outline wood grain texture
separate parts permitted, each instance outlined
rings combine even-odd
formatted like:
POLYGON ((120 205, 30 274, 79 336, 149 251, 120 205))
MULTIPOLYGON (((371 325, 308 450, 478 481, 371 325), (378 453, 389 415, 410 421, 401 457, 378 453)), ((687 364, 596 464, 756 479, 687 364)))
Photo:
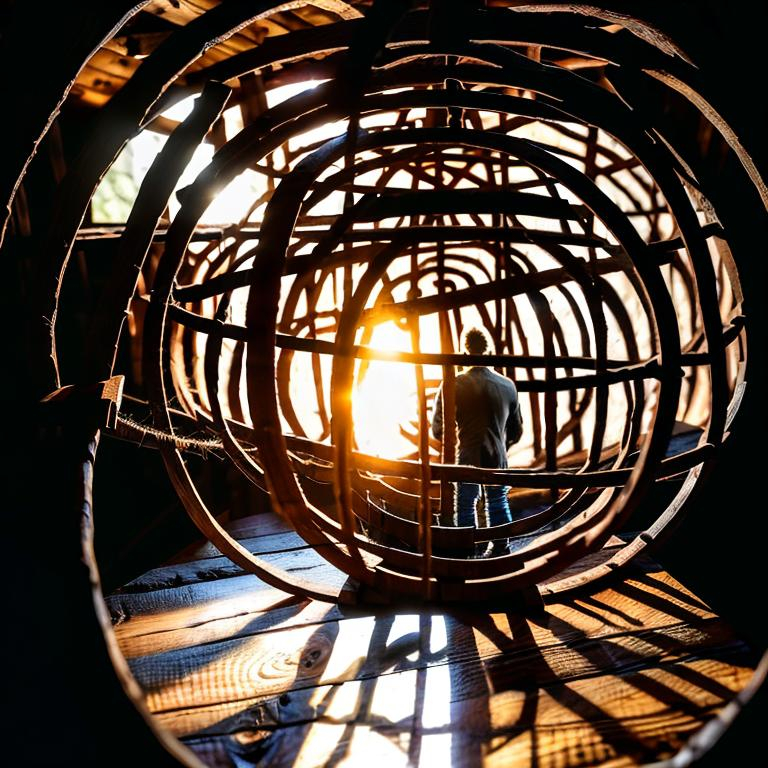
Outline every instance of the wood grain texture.
MULTIPOLYGON (((124 653, 130 657, 239 637, 264 631, 284 621, 283 614, 295 613, 291 626, 313 623, 318 616, 326 620, 358 615, 367 609, 318 604, 299 599, 246 575, 220 557, 215 547, 208 542, 194 545, 176 556, 168 566, 151 570, 107 599, 113 623, 120 625, 119 632, 124 653), (184 564, 184 571, 178 571, 179 563, 184 564)), ((278 538, 282 543, 289 540, 288 535, 280 535, 287 525, 274 515, 259 515, 232 522, 227 527, 230 533, 254 549, 271 550, 278 538), (252 534, 265 533, 260 537, 252 534)), ((611 557, 624 544, 618 539, 612 539, 604 549, 571 567, 575 574, 579 568, 592 567, 611 557)), ((649 572, 659 569, 646 558, 637 564, 649 572)), ((322 573, 323 565, 308 570, 309 574, 322 573)))
MULTIPOLYGON (((601 589, 592 588, 527 615, 478 608, 447 611, 438 607, 341 606, 296 598, 243 574, 152 589, 152 585, 196 572, 211 575, 223 558, 207 543, 180 552, 173 563, 146 574, 107 600, 118 641, 156 719, 210 766, 311 766, 333 764, 345 758, 352 764, 422 765, 627 766, 668 758, 683 748, 688 738, 718 714, 748 683, 757 658, 726 623, 692 593, 650 560, 601 589)), ((296 540, 277 517, 260 515, 228 524, 229 531, 261 553, 296 540)), ((309 558, 310 550, 283 551, 278 557, 309 558)), ((607 550, 622 546, 614 539, 607 550)))
MULTIPOLYGON (((104 15, 90 0, 71 18, 55 10, 36 43, 64 73, 35 97, 9 100, 27 114, 11 144, 23 161, 0 185, 18 194, 18 228, 37 266, 30 306, 33 392, 110 373, 125 309, 136 303, 134 373, 141 374, 169 475, 191 518, 211 540, 138 577, 108 600, 114 630, 152 711, 214 762, 306 765, 375 760, 388 763, 625 764, 671 756, 683 737, 727 706, 755 660, 726 624, 667 574, 637 556, 669 534, 719 451, 743 393, 745 357, 743 299, 727 239, 749 241, 711 202, 768 192, 751 158, 718 110, 717 83, 659 29, 629 15, 584 5, 390 0, 156 0, 104 15), (451 465, 454 445, 444 445, 440 464, 426 426, 435 386, 421 366, 440 361, 447 381, 463 310, 474 307, 493 340, 531 410, 532 460, 505 476, 553 505, 489 532, 433 526, 439 484, 443 517, 450 515, 452 481, 501 482, 505 474, 451 465), (205 86, 195 117, 175 130, 148 176, 112 257, 113 289, 104 292, 94 320, 90 368, 70 363, 70 318, 79 326, 91 298, 70 310, 69 285, 79 270, 88 295, 100 279, 79 249, 81 238, 108 255, 116 229, 93 241, 81 229, 93 193, 127 141, 177 99, 205 86), (399 431, 417 450, 390 462, 356 454, 350 390, 358 363, 387 358, 368 346, 375 323, 410 323, 418 394, 418 422, 404 420, 399 431), (171 403, 218 437, 212 445, 270 498, 303 540, 278 523, 225 535, 218 514, 201 500, 220 497, 215 476, 198 485, 183 456, 193 440, 174 436, 171 403), (103 105, 66 140, 77 152, 55 176, 59 199, 40 216, 48 233, 33 231, 36 171, 18 187, 28 162, 70 89, 84 103, 103 105), (196 225, 213 197, 248 168, 270 179, 241 225, 201 229, 196 225), (688 473, 666 511, 645 531, 612 543, 659 479, 688 473), (305 429, 292 401, 291 361, 311 357, 322 435, 305 429), (165 204, 194 147, 204 140, 218 149, 209 168, 176 196, 183 207, 166 230, 165 204), (715 157, 717 132, 749 177, 724 193, 696 150, 715 157), (511 536, 504 559, 446 558, 444 543, 477 543, 511 536), (363 606, 365 598, 387 603, 394 597, 464 602, 466 608, 363 606), (678 415, 701 430, 685 453, 669 451, 678 415), (419 317, 439 315, 446 331, 437 355, 421 335, 419 317), (231 86, 245 126, 228 140, 221 112, 231 86), (310 80, 325 81, 269 108, 268 91, 310 80), (621 440, 608 431, 609 393, 623 393, 621 440), (225 400, 236 425, 227 422, 221 361, 225 341, 235 342, 225 400), (226 313, 233 288, 248 294, 244 324, 226 313), (338 138, 295 143, 308 132, 341 120, 338 138), (334 355, 330 413, 324 406, 323 355, 334 355), (354 610, 308 599, 347 599, 355 588, 346 575, 363 583, 354 610), (409 274, 388 272, 388 257, 411 255, 409 274), (400 173, 410 174, 411 190, 390 193, 400 173), (498 609, 506 601, 530 608, 524 616, 498 609), (613 365, 615 333, 628 358, 613 365), (543 354, 524 340, 539 327, 543 354), (620 582, 614 572, 632 558, 636 565, 620 582), (328 213, 333 195, 346 201, 337 214, 328 213), (486 254, 473 263, 459 243, 486 254), (436 294, 425 286, 436 274, 443 284, 436 294), (379 465, 380 477, 354 477, 379 465)), ((24 71, 25 28, 36 28, 35 11, 15 9, 0 55, 9 73, 24 71)), ((114 409, 98 422, 116 427, 114 409)))
MULTIPOLYGON (((290 526, 278 516, 273 514, 259 514, 237 519, 226 524, 226 529, 232 536, 241 541, 255 539, 264 536, 270 536, 276 534, 293 532, 290 526)), ((221 553, 210 541, 205 540, 194 543, 169 560, 170 563, 188 562, 209 557, 218 557, 221 553)))
MULTIPOLYGON (((338 683, 361 677, 377 677, 419 648, 418 615, 399 620, 398 626, 412 625, 386 643, 377 639, 381 632, 393 633, 394 620, 363 616, 318 625, 276 630, 270 634, 245 637, 131 660, 131 670, 148 692, 148 703, 153 712, 229 701, 235 695, 275 695, 311 684, 338 683), (404 646, 406 652, 394 653, 399 646, 404 646)), ((730 647, 735 641, 731 631, 718 622, 693 626, 677 623, 621 632, 607 624, 593 634, 585 636, 566 623, 552 622, 556 629, 547 631, 541 642, 517 642, 494 621, 479 627, 458 623, 450 617, 436 616, 430 622, 429 643, 443 646, 429 660, 416 662, 416 667, 446 664, 460 668, 461 690, 470 691, 483 683, 470 673, 474 661, 498 664, 498 673, 507 679, 529 675, 539 655, 545 660, 536 677, 539 684, 546 670, 568 676, 592 675, 611 665, 619 672, 638 664, 650 666, 706 648, 730 647), (447 633, 452 642, 446 644, 441 633, 447 633), (471 669, 462 669, 466 661, 471 669)))
MULTIPOLYGON (((153 569, 127 584, 122 590, 126 591, 141 592, 202 582, 242 575, 245 571, 226 557, 220 556, 189 563, 180 563, 153 569)), ((291 549, 281 550, 267 549, 263 556, 263 561, 277 566, 289 573, 300 572, 308 575, 318 584, 342 586, 347 579, 346 575, 326 562, 312 549, 308 547, 294 534, 281 534, 274 537, 264 537, 264 540, 245 540, 259 543, 267 547, 282 543, 288 545, 291 549)), ((251 543, 253 550, 261 555, 262 548, 251 543)))
MULTIPOLYGON (((717 674, 729 669, 727 664, 705 661, 690 661, 619 677, 609 675, 574 681, 536 692, 535 699, 527 691, 509 690, 458 702, 444 701, 442 707, 437 706, 444 683, 427 677, 427 686, 434 692, 427 703, 434 708, 420 723, 404 712, 411 709, 416 672, 407 672, 377 684, 382 687, 370 711, 353 709, 340 717, 330 710, 307 723, 244 731, 229 735, 184 740, 208 765, 236 766, 235 758, 263 756, 263 764, 273 766, 324 765, 339 751, 354 761, 386 755, 387 765, 408 765, 408 751, 416 741, 421 748, 417 765, 552 766, 632 766, 671 756, 685 745, 685 740, 722 705, 723 697, 683 682, 687 676, 717 674), (680 698, 670 702, 660 701, 650 692, 655 684, 665 685, 672 679, 680 688, 680 698), (395 704, 410 692, 405 706, 395 704)), ((730 678, 734 690, 745 683, 750 674, 741 667, 730 678)), ((337 688, 336 697, 340 699, 347 692, 337 688)))
MULTIPOLYGON (((457 625, 435 619, 431 623, 436 632, 447 628, 448 644, 424 655, 419 653, 420 635, 415 631, 404 633, 380 649, 377 658, 363 655, 350 639, 351 627, 333 638, 333 628, 325 625, 304 631, 308 641, 293 655, 265 658, 253 642, 247 675, 260 694, 245 697, 250 715, 242 715, 242 700, 236 708, 230 700, 212 704, 208 699, 213 693, 226 696, 228 688, 210 671, 189 677, 186 690, 187 706, 180 706, 185 693, 180 686, 147 697, 151 709, 179 736, 191 727, 221 732, 240 729, 250 717, 262 718, 278 704, 291 701, 290 715, 281 714, 277 724, 308 719, 307 702, 317 701, 326 686, 393 687, 403 681, 388 682, 390 676, 403 675, 402 669, 437 678, 444 675, 451 680, 447 692, 453 702, 474 699, 491 691, 519 690, 535 691, 579 679, 599 676, 609 669, 616 678, 641 670, 660 668, 701 656, 727 662, 744 653, 744 647, 721 622, 707 623, 698 628, 676 625, 635 633, 612 633, 601 637, 540 646, 509 641, 504 650, 478 639, 478 632, 470 633, 463 643, 452 638, 462 634, 457 625), (331 641, 338 648, 339 638, 350 646, 349 656, 325 655, 331 641), (226 719, 227 713, 238 714, 235 724, 226 719), (276 672, 286 668, 285 677, 276 672)), ((722 692, 722 683, 700 679, 699 684, 722 692)), ((677 690, 670 685, 658 695, 674 698, 677 690)), ((144 671, 133 662, 132 669, 147 686, 144 671)), ((405 698, 414 698, 413 681, 405 698)), ((372 640, 370 636, 358 640, 361 646, 372 640)), ((247 684, 238 689, 247 693, 247 684)))

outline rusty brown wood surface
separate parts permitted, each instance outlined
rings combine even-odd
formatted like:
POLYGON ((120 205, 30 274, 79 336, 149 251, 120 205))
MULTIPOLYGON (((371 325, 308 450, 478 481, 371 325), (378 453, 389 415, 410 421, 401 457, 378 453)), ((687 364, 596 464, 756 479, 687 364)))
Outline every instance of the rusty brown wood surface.
MULTIPOLYGON (((651 21, 585 4, 370 0, 149 0, 109 12, 57 11, 37 42, 62 72, 31 98, 9 99, 22 115, 2 183, 14 202, 12 243, 36 269, 28 309, 33 393, 55 390, 54 405, 130 360, 143 407, 118 414, 118 388, 98 426, 159 450, 188 515, 210 540, 137 577, 109 599, 116 627, 152 709, 208 761, 219 764, 336 764, 373 754, 388 764, 629 764, 668 757, 700 726, 732 705, 755 660, 722 621, 643 555, 676 527, 723 448, 746 385, 746 301, 735 265, 752 257, 724 198, 768 200, 768 191, 738 132, 724 120, 718 80, 651 21), (516 380, 525 410, 525 442, 513 448, 510 471, 456 466, 454 376, 456 340, 476 315, 499 353, 481 358, 516 380), (386 361, 416 380, 416 408, 396 426, 410 447, 390 453, 360 450, 352 400, 363 373, 386 361), (87 227, 93 194, 127 142, 144 128, 171 135, 144 182, 125 227, 87 227), (280 515, 221 527, 234 513, 196 477, 186 452, 223 459, 262 492, 280 515), (521 504, 505 526, 460 529, 450 525, 454 482, 509 482, 521 504), (211 228, 200 224, 213 198, 248 171, 260 180, 244 215, 211 228), (57 197, 42 208, 28 166, 38 146, 49 154, 57 197), (217 150, 209 166, 166 207, 178 177, 201 142, 217 150), (411 333, 410 351, 376 350, 374 328, 386 322, 411 333), (448 435, 442 445, 428 433, 439 381, 431 366, 440 366, 448 435), (658 482, 669 479, 670 500, 653 521, 636 522, 658 482), (715 154, 742 165, 744 180, 722 188, 709 160, 715 154), (473 546, 508 536, 510 552, 494 560, 473 557, 473 546), (163 110, 202 91, 192 116, 180 124, 163 110), (311 370, 308 414, 296 369, 309 361, 311 370), (671 443, 682 421, 696 427, 679 452, 671 443), (223 120, 225 102, 240 110, 240 132, 223 120), (324 81, 283 100, 278 88, 324 81), (419 601, 419 608, 393 609, 394 596, 419 601), (525 618, 513 611, 526 602, 540 611, 525 618), (439 323, 439 346, 421 327, 439 323), (73 284, 83 285, 86 302, 72 301, 73 284), (66 56, 56 36, 74 41, 66 56), (335 123, 335 138, 316 138, 335 123)), ((25 35, 2 36, 0 55, 12 80, 28 60, 25 35)), ((11 30, 32 29, 34 13, 11 5, 11 30)), ((88 487, 96 438, 82 472, 88 487)))
MULTIPOLYGON (((225 453, 253 484, 271 489, 275 508, 334 565, 376 589, 414 595, 417 558, 360 537, 354 495, 377 483, 352 480, 354 431, 349 394, 356 364, 354 337, 361 320, 364 339, 373 324, 449 310, 459 331, 461 308, 474 305, 486 326, 493 325, 486 303, 497 307, 495 339, 502 347, 501 292, 505 293, 509 352, 514 332, 524 337, 523 323, 510 299, 526 296, 543 336, 544 378, 517 381, 532 407, 534 470, 557 471, 562 441, 573 436, 575 454, 582 448, 582 418, 590 399, 596 406, 586 470, 603 461, 609 385, 620 384, 628 407, 622 445, 609 457, 623 491, 608 489, 595 498, 576 491, 556 500, 543 524, 571 512, 560 531, 551 530, 524 554, 512 553, 502 565, 464 564, 464 575, 483 583, 450 586, 443 596, 471 600, 540 581, 607 541, 653 482, 665 454, 681 388, 677 370, 687 354, 717 354, 725 339, 711 285, 700 308, 705 318, 689 348, 682 345, 661 267, 683 261, 671 243, 687 248, 692 273, 708 281, 705 228, 685 215, 659 256, 657 219, 665 196, 687 206, 673 172, 695 189, 696 179, 681 158, 638 127, 635 115, 613 92, 544 61, 540 44, 527 45, 525 58, 513 49, 462 41, 437 17, 406 13, 408 5, 375 3, 361 24, 332 24, 317 34, 303 19, 284 28, 295 30, 289 41, 270 42, 247 57, 250 68, 237 72, 245 130, 221 147, 209 168, 185 192, 181 211, 168 231, 165 253, 154 280, 143 330, 143 356, 154 417, 161 431, 175 429, 165 397, 163 337, 169 335, 169 367, 179 403, 188 413, 208 411, 225 453), (185 252, 212 191, 250 165, 272 169, 277 150, 285 160, 280 186, 253 205, 269 201, 253 250, 239 256, 234 246, 197 272, 186 265, 185 252), (323 468, 287 456, 290 444, 308 437, 292 401, 290 370, 297 351, 310 351, 324 439, 331 434, 335 505, 308 506, 294 472, 322 481, 323 468), (341 31, 342 58, 326 47, 329 63, 339 64, 335 81, 267 110, 268 79, 252 56, 276 63, 300 58, 341 31), (438 266, 446 244, 472 237, 499 243, 486 251, 496 263, 494 277, 436 295, 422 295, 418 281, 435 272, 423 244, 435 240, 438 266), (624 276, 647 320, 652 360, 611 369, 607 364, 605 305, 625 337, 634 336, 632 323, 603 276, 615 268, 624 276), (552 286, 570 303, 591 373, 579 376, 562 360, 563 377, 555 375, 554 355, 570 357, 562 320, 554 315, 541 291, 552 286), (219 400, 218 364, 226 338, 238 341, 226 394, 232 398, 244 372, 249 414, 240 402, 230 412, 251 421, 249 448, 242 445, 219 400), (484 183, 472 166, 481 157, 485 170, 524 163, 546 195, 484 183), (292 136, 340 117, 348 122, 345 135, 305 147, 306 157, 286 147, 292 136), (576 127, 585 120, 623 137, 626 149, 656 175, 644 178, 637 163, 612 148, 598 149, 595 129, 585 143, 576 127), (578 146, 552 146, 512 135, 517 128, 543 118, 556 120, 554 130, 578 146), (336 267, 343 268, 343 305, 321 313, 314 311, 324 281, 337 280, 336 267), (431 148, 412 157, 410 191, 386 189, 390 178, 414 143, 431 148), (412 260, 407 301, 394 300, 393 289, 408 277, 387 274, 389 263, 407 249, 412 260), (361 132, 361 116, 397 109, 396 131, 361 132), (338 217, 307 214, 334 189, 344 188, 345 207, 338 217), (249 288, 244 326, 227 322, 231 288, 249 288), (391 241, 380 253, 365 252, 364 275, 354 287, 355 241, 391 241), (539 271, 518 245, 535 243, 561 267, 539 271), (320 354, 332 352, 331 414, 325 412, 320 354), (592 358, 586 322, 571 291, 577 284, 590 307, 596 352, 592 358), (655 389, 654 417, 642 437, 645 378, 655 389), (428 192, 421 188, 432 156, 440 157, 441 183, 428 192), (612 198, 596 185, 598 157, 610 162, 612 198), (374 188, 355 180, 365 164, 382 169, 374 188), (402 34, 417 55, 408 57, 384 44, 402 34), (556 223, 560 231, 538 230, 521 222, 525 215, 556 223), (423 128, 408 120, 408 107, 429 109, 423 128), (297 275, 279 318, 283 277, 297 275), (194 345, 207 335, 204 364, 191 361, 194 345), (491 82, 506 86, 500 93, 474 91, 466 86, 491 82), (588 247, 589 270, 565 246, 588 247), (483 110, 497 114, 499 132, 485 130, 483 110), (430 43, 426 48, 411 36, 425 21, 430 43), (637 215, 650 223, 647 237, 631 225, 637 215), (446 41, 454 53, 443 61, 432 54, 446 41), (567 395, 570 413, 562 429, 557 421, 567 395), (331 330, 338 334, 334 345, 315 337, 331 330), (649 197, 645 206, 630 187, 629 179, 649 197), (367 298, 381 282, 387 288, 368 306, 367 298), (460 149, 465 165, 455 169, 452 149, 460 149), (564 199, 554 179, 582 202, 564 199), (379 93, 396 83, 416 90, 379 93), (596 218, 611 237, 596 238, 596 218), (323 174, 337 160, 344 166, 329 177, 323 174), (568 162, 586 160, 586 176, 568 162), (424 90, 425 83, 441 81, 446 88, 424 90), (254 266, 228 275, 251 257, 254 266), (381 228, 380 221, 398 219, 395 228, 381 228), (293 434, 281 435, 281 415, 293 434), (293 225, 321 227, 315 235, 293 225), (309 310, 296 316, 301 301, 309 310)), ((300 578, 289 578, 221 532, 194 485, 177 450, 159 442, 170 473, 192 519, 232 559, 274 584, 314 597, 335 597, 300 578)), ((417 477, 395 478, 409 507, 418 498, 421 569, 429 592, 431 477, 443 482, 443 497, 448 498, 448 478, 429 471, 431 445, 426 428, 430 394, 419 380, 419 419, 409 436, 420 455, 417 477)), ((611 49, 607 62, 620 52, 612 40, 584 27, 582 20, 559 15, 548 35, 567 34, 584 54, 611 49)), ((717 446, 729 394, 723 361, 701 359, 712 370, 712 394, 721 413, 708 424, 717 446)), ((152 60, 160 70, 199 43, 193 20, 185 31, 188 43, 152 60)), ((458 10, 467 27, 488 34, 499 13, 479 14, 458 10)), ((626 561, 659 533, 654 528, 610 562, 615 566, 626 561)), ((542 29, 535 13, 517 30, 523 37, 542 29)), ((463 263, 440 272, 441 281, 466 276, 463 263)), ((435 573, 444 576, 454 563, 437 563, 435 573)), ((505 358, 513 378, 521 363, 505 358)), ((282 8, 271 19, 280 26, 287 9, 282 8)), ((247 238, 243 230, 233 237, 237 247, 247 238)), ((536 481, 557 484, 560 477, 544 477, 536 481)), ((627 337, 628 358, 638 357, 627 337)), ((410 359, 419 375, 422 361, 410 359)))
MULTIPOLYGON (((189 549, 164 568, 169 581, 148 573, 107 599, 117 639, 158 723, 178 737, 208 766, 369 764, 374 758, 395 765, 630 766, 672 758, 749 683, 757 656, 718 615, 659 566, 646 558, 622 579, 554 603, 527 616, 497 605, 462 609, 342 606, 295 598, 250 576, 215 573, 210 566, 221 559, 208 543, 189 549), (185 580, 184 574, 199 573, 199 579, 185 580)), ((230 532, 256 551, 272 551, 276 545, 305 557, 307 549, 289 550, 292 534, 271 514, 236 521, 230 532)))

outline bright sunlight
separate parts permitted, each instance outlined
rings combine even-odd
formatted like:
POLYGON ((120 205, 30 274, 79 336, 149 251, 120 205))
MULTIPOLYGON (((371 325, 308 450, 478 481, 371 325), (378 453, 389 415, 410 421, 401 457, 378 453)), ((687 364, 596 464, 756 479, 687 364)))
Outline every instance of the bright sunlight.
MULTIPOLYGON (((355 391, 353 395, 353 416, 356 440, 360 451, 378 456, 392 457, 405 455, 413 450, 413 445, 401 432, 401 425, 405 425, 417 418, 418 406, 416 383, 413 366, 383 361, 360 361, 357 366, 355 391)), ((411 351, 410 335, 396 326, 395 322, 387 322, 374 327, 370 346, 376 349, 391 351, 411 351)))

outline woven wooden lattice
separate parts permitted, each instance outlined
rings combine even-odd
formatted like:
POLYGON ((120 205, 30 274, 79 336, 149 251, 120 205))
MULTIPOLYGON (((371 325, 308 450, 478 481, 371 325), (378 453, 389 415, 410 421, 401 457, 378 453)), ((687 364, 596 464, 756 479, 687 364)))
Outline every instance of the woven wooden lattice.
MULTIPOLYGON (((94 137, 66 179, 51 236, 63 275, 85 206, 126 138, 190 89, 202 91, 191 114, 176 128, 148 174, 115 250, 113 277, 88 341, 88 377, 110 376, 125 309, 133 307, 134 336, 158 434, 180 437, 202 430, 251 481, 268 489, 275 507, 320 554, 362 584, 386 595, 461 601, 486 599, 537 586, 544 596, 579 586, 629 561, 671 527, 722 442, 743 390, 746 349, 740 290, 729 243, 697 175, 644 106, 643 89, 652 87, 692 102, 745 164, 745 181, 765 190, 749 159, 714 109, 694 67, 670 41, 639 21, 592 17, 577 7, 555 12, 446 3, 430 8, 386 1, 363 9, 336 2, 336 21, 278 36, 186 76, 185 91, 169 88, 208 41, 225 36, 254 15, 254 4, 222 4, 167 38, 101 111, 94 137), (507 471, 456 466, 452 429, 441 446, 429 437, 428 424, 437 385, 444 380, 446 422, 454 421, 452 385, 456 364, 490 364, 516 380, 523 404, 526 431, 507 471), (460 480, 503 483, 538 506, 503 526, 462 529, 451 525, 452 484, 460 480), (671 476, 682 480, 675 499, 648 528, 594 567, 552 578, 619 532, 654 483, 671 476), (245 216, 215 234, 201 222, 210 204, 244 173, 255 178, 245 216), (169 197, 194 148, 207 136, 217 149, 209 166, 177 196, 182 205, 169 225, 160 220, 169 197), (459 335, 470 322, 484 325, 495 344, 494 355, 469 358, 457 354, 459 335), (511 536, 512 554, 492 559, 457 558, 443 554, 511 536), (375 429, 390 416, 401 441, 377 452, 375 429), (240 100, 245 126, 230 132, 220 115, 232 98, 240 100), (685 423, 697 439, 683 451, 671 451, 671 437, 685 423), (409 380, 412 416, 400 419, 400 378, 409 380), (385 418, 363 424, 377 407, 385 418)), ((338 594, 275 568, 228 537, 197 491, 183 459, 184 440, 159 442, 170 475, 191 518, 225 555, 274 585, 297 593, 334 600, 338 594)))

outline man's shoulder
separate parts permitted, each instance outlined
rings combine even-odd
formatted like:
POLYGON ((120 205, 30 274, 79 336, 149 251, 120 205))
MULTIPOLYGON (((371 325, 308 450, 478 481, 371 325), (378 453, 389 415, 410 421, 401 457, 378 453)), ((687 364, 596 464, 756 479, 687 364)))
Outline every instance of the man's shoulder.
POLYGON ((464 371, 456 376, 456 384, 460 385, 465 383, 470 386, 469 382, 473 382, 479 383, 483 381, 491 381, 498 386, 511 392, 516 394, 516 388, 514 383, 510 378, 498 373, 491 368, 479 366, 476 366, 464 371))
POLYGON ((456 383, 463 382, 468 382, 476 378, 483 369, 479 367, 472 367, 464 370, 456 375, 455 379, 456 383))
POLYGON ((495 371, 489 368, 487 369, 490 376, 495 383, 503 388, 515 393, 517 392, 514 382, 510 378, 495 371))

